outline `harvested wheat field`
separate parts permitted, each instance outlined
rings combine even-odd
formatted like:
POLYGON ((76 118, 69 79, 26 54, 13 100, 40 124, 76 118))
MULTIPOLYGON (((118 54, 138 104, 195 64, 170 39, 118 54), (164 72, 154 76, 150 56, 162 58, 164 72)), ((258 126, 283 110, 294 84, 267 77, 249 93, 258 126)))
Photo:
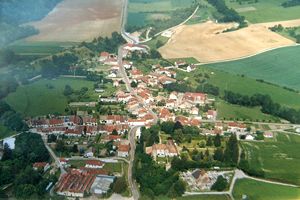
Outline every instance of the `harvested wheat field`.
POLYGON ((49 41, 78 42, 92 39, 99 36, 108 36, 115 31, 119 31, 121 24, 121 16, 123 0, 64 0, 47 16, 40 21, 29 23, 39 30, 40 34, 28 38, 29 41, 49 41))
POLYGON ((222 32, 227 29, 235 26, 235 24, 219 24, 209 21, 205 23, 193 25, 184 25, 177 28, 174 34, 165 46, 161 47, 159 51, 164 58, 176 58, 193 57, 197 59, 201 62, 209 62, 222 61, 241 58, 255 54, 266 50, 283 46, 286 46, 295 44, 293 41, 269 30, 264 25, 251 25, 248 27, 235 31, 223 33, 222 32))
POLYGON ((266 27, 272 27, 276 25, 280 24, 284 27, 296 27, 300 26, 300 19, 297 19, 295 20, 280 21, 274 22, 260 23, 255 25, 262 25, 266 27))

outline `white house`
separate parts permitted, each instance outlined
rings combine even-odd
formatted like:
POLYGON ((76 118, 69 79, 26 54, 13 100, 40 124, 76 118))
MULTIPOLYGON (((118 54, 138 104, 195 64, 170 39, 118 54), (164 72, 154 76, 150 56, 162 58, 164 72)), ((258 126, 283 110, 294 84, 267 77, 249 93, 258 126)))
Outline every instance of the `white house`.
POLYGON ((85 166, 86 168, 90 168, 97 169, 103 168, 104 164, 104 163, 98 160, 87 160, 85 166))

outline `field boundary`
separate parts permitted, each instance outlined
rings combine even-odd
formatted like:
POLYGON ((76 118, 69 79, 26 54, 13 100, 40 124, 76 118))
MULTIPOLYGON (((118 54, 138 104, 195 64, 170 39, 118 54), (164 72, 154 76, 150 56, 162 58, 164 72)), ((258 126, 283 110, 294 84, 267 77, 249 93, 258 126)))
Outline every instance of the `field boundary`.
POLYGON ((253 57, 267 52, 283 48, 293 47, 300 46, 300 44, 294 44, 290 45, 286 45, 278 47, 271 48, 260 51, 254 54, 253 54, 246 56, 241 57, 232 59, 220 60, 220 61, 204 62, 200 62, 194 65, 196 65, 197 66, 213 64, 224 63, 234 61, 242 60, 244 59, 253 57))

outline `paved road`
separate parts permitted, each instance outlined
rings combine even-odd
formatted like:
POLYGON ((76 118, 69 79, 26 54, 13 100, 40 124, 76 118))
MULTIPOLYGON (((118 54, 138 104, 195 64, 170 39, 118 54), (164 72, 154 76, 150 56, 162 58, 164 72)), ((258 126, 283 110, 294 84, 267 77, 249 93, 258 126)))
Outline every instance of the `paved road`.
POLYGON ((201 122, 213 123, 220 122, 228 123, 231 122, 248 123, 249 123, 261 125, 276 125, 274 126, 278 125, 280 126, 284 125, 299 126, 300 126, 300 124, 283 123, 278 123, 262 122, 258 122, 244 121, 240 121, 224 120, 201 120, 201 122))
POLYGON ((128 0, 124 0, 122 10, 121 26, 121 30, 120 32, 122 36, 128 43, 132 43, 136 44, 139 43, 138 39, 133 37, 129 34, 125 32, 125 28, 127 20, 128 10, 128 0))

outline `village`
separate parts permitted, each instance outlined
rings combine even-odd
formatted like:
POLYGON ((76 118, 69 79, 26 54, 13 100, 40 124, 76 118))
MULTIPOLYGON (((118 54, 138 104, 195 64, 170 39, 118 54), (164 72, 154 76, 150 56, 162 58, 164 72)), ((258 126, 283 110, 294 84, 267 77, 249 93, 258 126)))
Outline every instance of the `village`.
MULTIPOLYGON (((130 132, 134 127, 138 130, 134 132, 133 141, 141 139, 141 127, 149 128, 157 123, 178 123, 184 127, 191 127, 197 130, 198 134, 193 136, 187 143, 182 143, 161 130, 160 135, 160 141, 150 146, 145 147, 145 152, 150 155, 159 164, 164 166, 168 170, 173 157, 182 155, 185 151, 207 151, 212 152, 216 150, 207 143, 217 135, 222 136, 222 143, 232 134, 236 135, 239 140, 261 140, 265 137, 272 138, 274 134, 270 131, 259 131, 249 125, 238 122, 228 122, 217 120, 218 111, 214 105, 215 99, 206 93, 181 92, 168 92, 163 86, 176 82, 177 69, 192 72, 195 67, 182 61, 177 61, 171 66, 163 67, 158 64, 153 65, 150 73, 144 74, 130 60, 132 54, 147 54, 148 48, 142 45, 127 44, 122 47, 122 57, 106 52, 100 52, 99 57, 93 59, 109 69, 105 71, 106 78, 112 80, 116 92, 110 96, 103 96, 104 89, 95 88, 95 93, 99 95, 98 102, 71 102, 70 106, 77 109, 73 115, 59 116, 49 115, 26 119, 31 132, 37 133, 43 136, 46 144, 51 148, 58 160, 58 164, 40 163, 34 163, 33 168, 55 173, 55 169, 61 168, 62 175, 53 190, 59 195, 74 197, 84 197, 90 194, 98 196, 107 196, 110 192, 111 184, 115 183, 117 179, 123 178, 128 179, 126 171, 131 158, 130 152, 132 148, 130 138, 130 132), (109 105, 123 107, 124 112, 106 113, 99 113, 96 108, 109 105), (125 71, 128 81, 122 77, 122 67, 125 71), (91 108, 91 112, 87 112, 83 107, 91 108)), ((224 176, 229 183, 233 173, 216 167, 211 171, 207 171, 198 169, 181 174, 182 179, 188 183, 189 191, 210 191, 212 186, 217 180, 218 176, 224 176)))

